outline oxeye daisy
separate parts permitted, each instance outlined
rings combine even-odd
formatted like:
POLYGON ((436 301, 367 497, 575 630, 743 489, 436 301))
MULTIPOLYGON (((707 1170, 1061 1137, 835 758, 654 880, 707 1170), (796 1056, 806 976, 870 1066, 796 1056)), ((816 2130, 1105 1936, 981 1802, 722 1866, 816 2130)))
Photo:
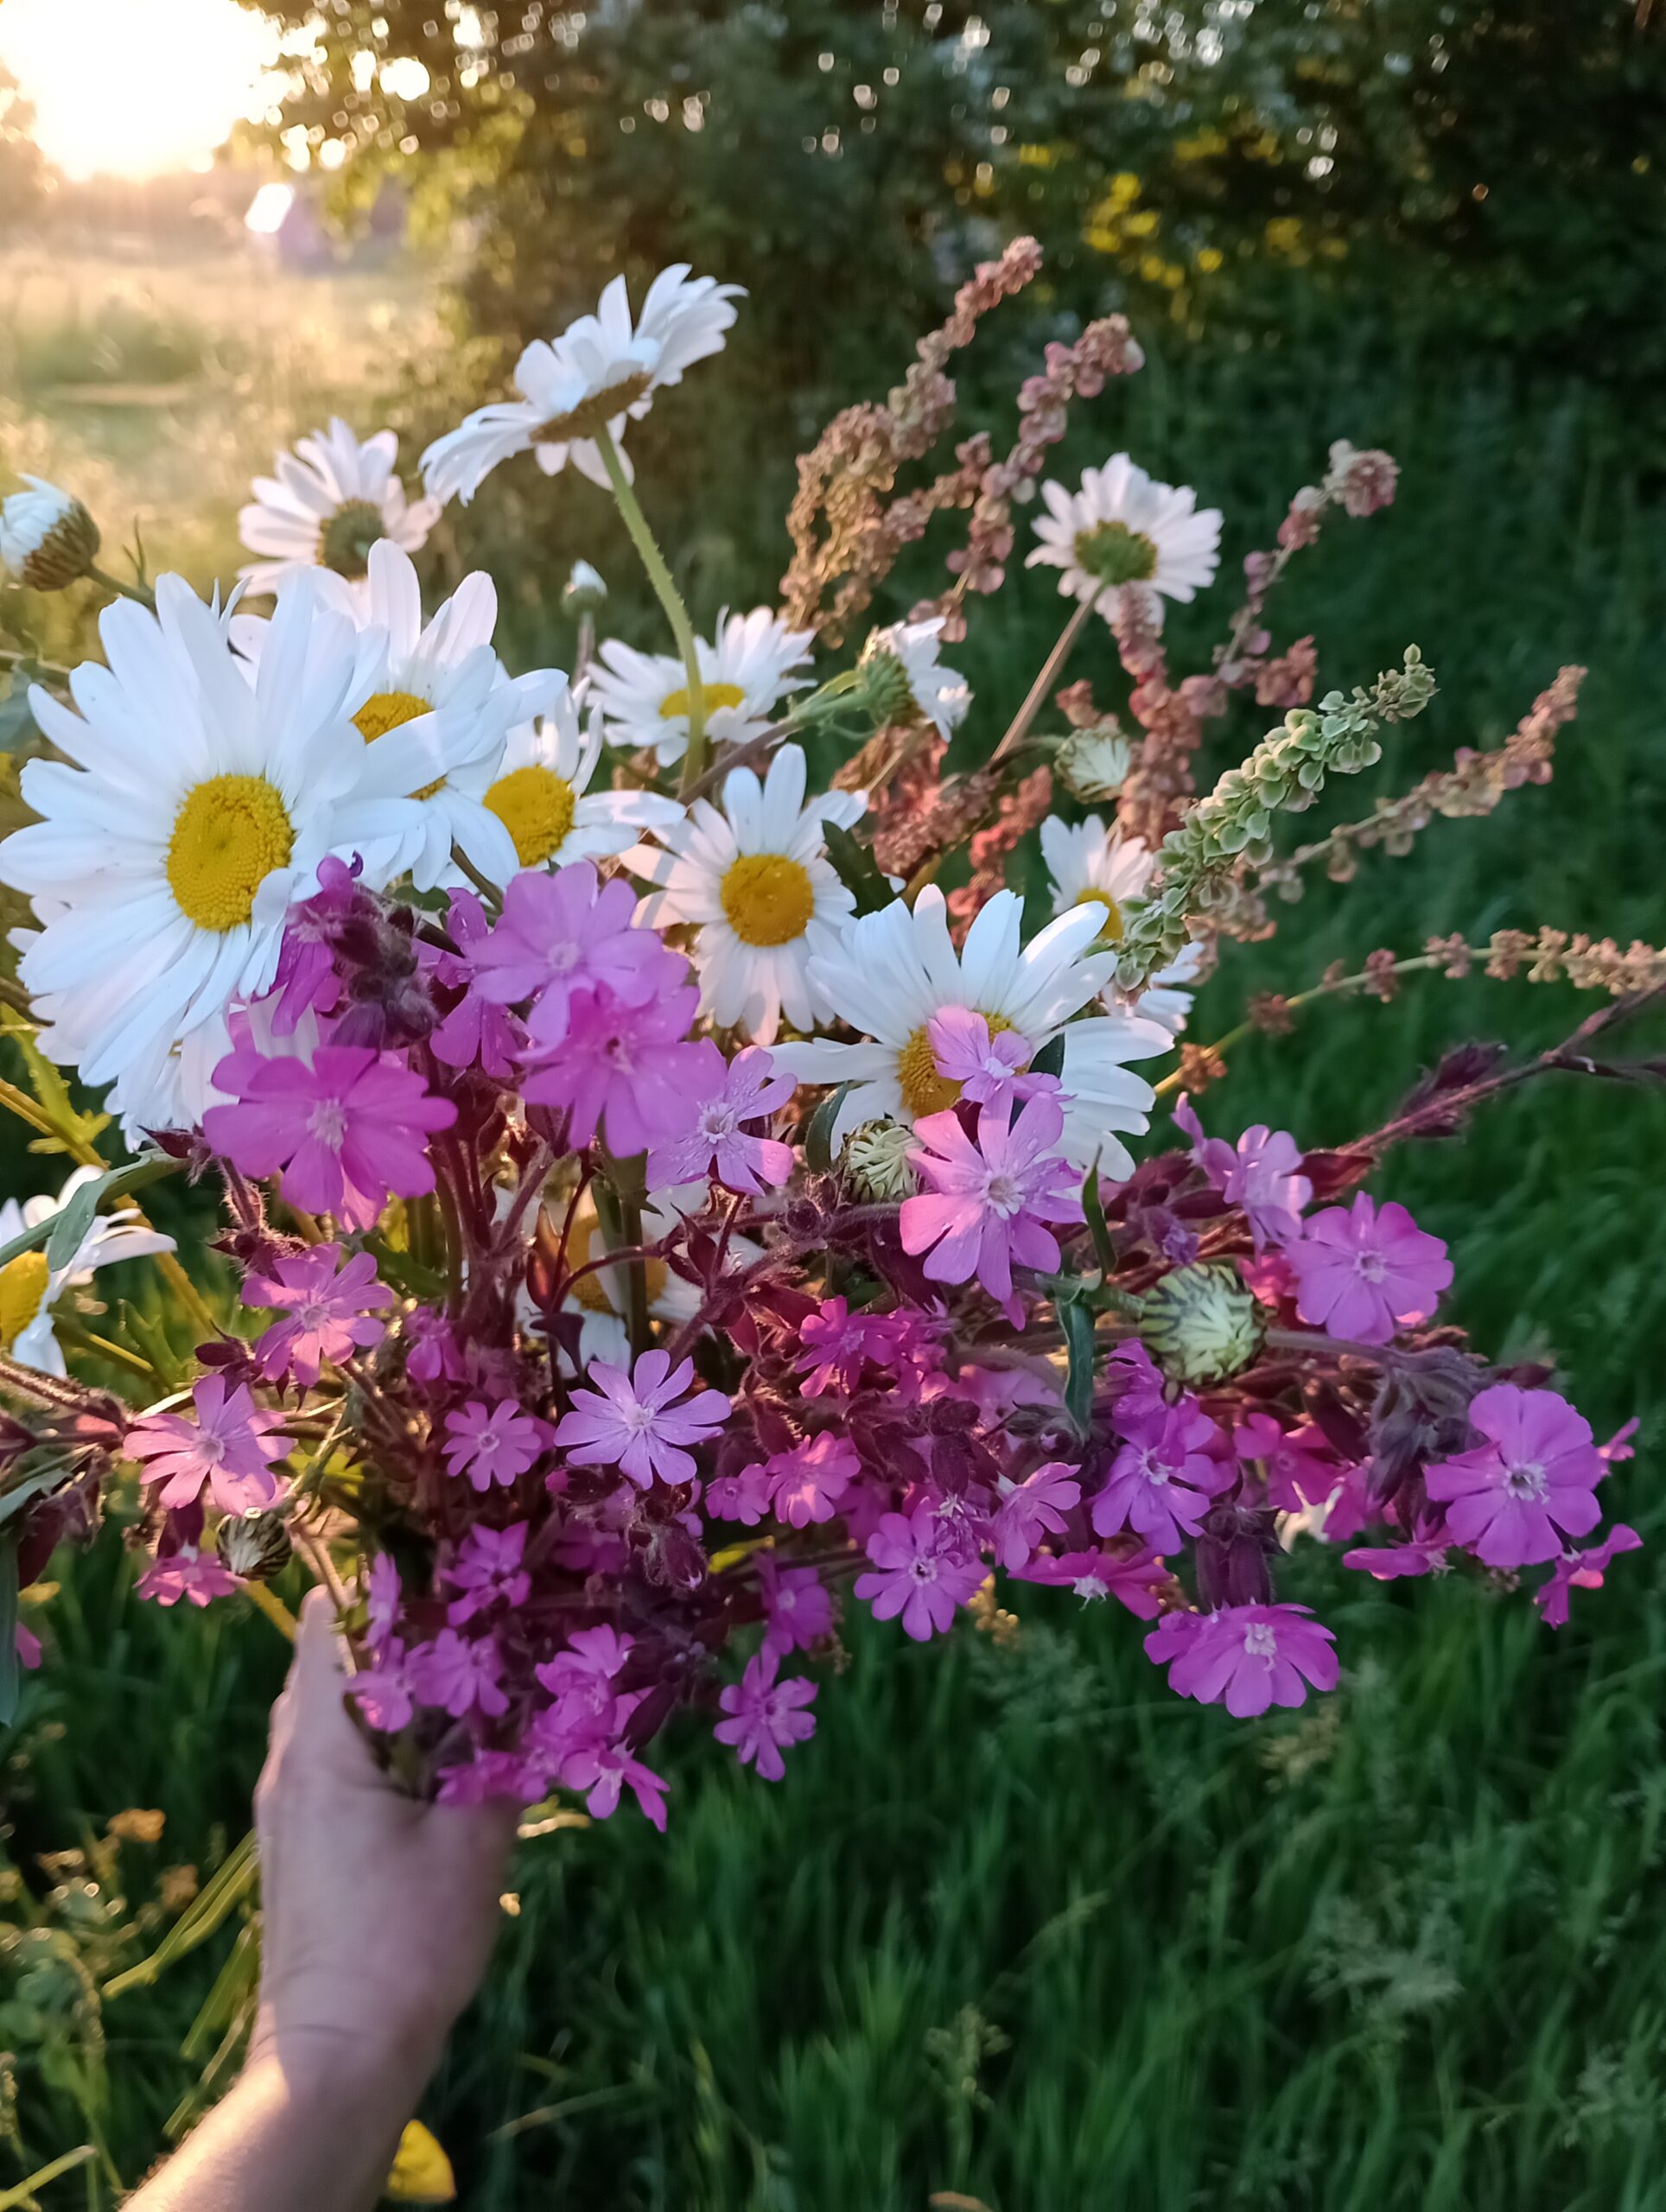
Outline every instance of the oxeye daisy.
POLYGON ((939 1071, 929 1025, 940 1011, 958 1006, 982 1014, 992 1034, 1014 1031, 1027 1042, 1027 1061, 1062 1033, 1063 1155, 1083 1170, 1097 1160, 1104 1175, 1122 1179, 1133 1163, 1115 1132, 1143 1133, 1154 1093, 1123 1064, 1167 1052, 1173 1040, 1160 1027, 1122 1009, 1072 1020, 1104 987, 1116 961, 1114 952, 1093 950, 1102 918, 1097 908, 1084 906, 1058 918, 1027 946, 1021 941, 1022 900, 1010 890, 997 893, 980 912, 958 952, 950 937, 943 893, 928 885, 910 909, 902 900, 848 924, 841 935, 816 931, 809 969, 811 984, 863 1042, 811 1039, 775 1046, 776 1064, 810 1084, 850 1085, 830 1136, 836 1147, 850 1130, 874 1121, 912 1122, 957 1104, 961 1086, 939 1071))
POLYGON ((1197 509, 1194 491, 1158 484, 1125 454, 1118 454, 1099 469, 1088 469, 1074 493, 1052 480, 1040 486, 1047 513, 1035 523, 1038 543, 1025 563, 1060 569, 1060 594, 1097 605, 1108 621, 1114 617, 1124 588, 1141 591, 1152 621, 1160 623, 1164 596, 1186 603, 1214 578, 1219 560, 1220 511, 1197 509))
POLYGON ((36 686, 30 701, 38 725, 67 760, 32 760, 22 770, 22 795, 40 817, 0 842, 0 878, 35 899, 41 931, 21 938, 20 978, 48 1017, 53 1049, 96 1088, 121 1079, 124 1109, 143 1117, 182 1039, 235 1001, 259 997, 272 983, 289 906, 316 891, 318 864, 358 829, 398 832, 410 809, 382 798, 366 810, 367 751, 352 721, 358 645, 351 623, 323 605, 311 578, 299 579, 281 602, 252 683, 232 653, 220 617, 175 575, 158 579, 156 612, 120 601, 99 618, 107 666, 83 664, 71 679, 73 710, 36 686))
POLYGON ((254 499, 239 512, 238 528, 243 544, 260 557, 238 571, 254 593, 277 593, 293 576, 310 568, 324 568, 358 590, 366 585, 371 548, 379 540, 390 540, 409 552, 420 550, 442 509, 439 499, 408 499, 395 471, 397 436, 390 429, 359 442, 347 424, 337 416, 326 430, 297 439, 294 452, 280 451, 275 456, 276 476, 254 479, 254 499))
POLYGON ((573 861, 614 856, 626 850, 644 830, 661 834, 683 819, 684 809, 675 801, 645 791, 588 791, 603 747, 601 709, 593 707, 582 724, 573 692, 563 688, 547 715, 511 731, 497 778, 486 791, 483 803, 508 831, 520 869, 563 866, 573 861))
POLYGON ((687 264, 673 264, 657 276, 633 323, 624 276, 614 277, 603 292, 596 314, 581 316, 553 341, 537 340, 523 352, 512 376, 518 398, 487 404, 429 447, 422 458, 426 489, 441 500, 457 495, 466 505, 493 467, 530 448, 546 474, 555 474, 569 461, 584 474, 604 487, 608 481, 597 441, 604 430, 618 443, 628 419, 645 416, 656 390, 677 384, 688 366, 721 350, 743 289, 707 277, 690 278, 687 264))
POLYGON ((939 616, 922 621, 894 624, 871 632, 864 645, 859 665, 870 687, 869 696, 875 716, 887 724, 930 723, 946 739, 963 720, 970 703, 971 693, 963 676, 942 663, 938 655, 944 620, 939 616))
MULTIPOLYGON (((796 673, 806 662, 813 632, 793 630, 763 607, 748 614, 721 615, 715 640, 696 639, 707 735, 714 744, 743 744, 765 731, 781 697, 804 688, 810 678, 796 673)), ((593 683, 610 741, 626 747, 652 747, 661 765, 675 763, 688 748, 690 700, 687 672, 680 657, 644 653, 611 639, 601 643, 593 683)))
MULTIPOLYGON (((0 1267, 0 1351, 22 1365, 60 1376, 66 1373, 64 1358, 54 1329, 52 1308, 64 1290, 86 1284, 94 1270, 124 1260, 173 1251, 174 1240, 142 1224, 130 1206, 94 1219, 67 1262, 52 1268, 43 1248, 22 1254, 0 1267)), ((87 1166, 73 1173, 56 1198, 41 1194, 20 1203, 13 1198, 0 1204, 0 1245, 58 1215, 79 1187, 98 1179, 100 1170, 87 1166)))
POLYGON ((824 825, 849 828, 865 810, 865 796, 833 791, 805 801, 806 761, 801 747, 788 743, 777 750, 762 783, 752 769, 737 767, 725 779, 721 807, 697 798, 683 822, 658 832, 664 849, 639 846, 626 864, 656 888, 645 900, 639 918, 655 929, 690 923, 697 929, 691 953, 702 984, 702 1012, 764 1045, 773 1042, 783 1017, 801 1030, 829 1009, 807 977, 811 925, 838 926, 853 913, 855 902, 825 855, 824 825))
POLYGON ((1105 943, 1119 941, 1124 932, 1123 903, 1142 894, 1155 867, 1155 855, 1139 838, 1124 838, 1116 825, 1108 829, 1100 817, 1091 814, 1079 824, 1069 825, 1058 817, 1049 817, 1041 823, 1039 840, 1048 873, 1055 913, 1097 902, 1106 912, 1099 937, 1105 943))

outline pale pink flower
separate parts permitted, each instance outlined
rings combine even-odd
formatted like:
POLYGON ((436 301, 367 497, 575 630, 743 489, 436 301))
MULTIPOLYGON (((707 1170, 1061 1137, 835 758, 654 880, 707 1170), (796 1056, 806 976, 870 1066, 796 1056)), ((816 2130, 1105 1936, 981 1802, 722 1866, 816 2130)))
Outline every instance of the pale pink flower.
POLYGON ((696 1466, 689 1449, 704 1444, 730 1413, 730 1400, 718 1392, 703 1389, 684 1399, 695 1375, 691 1360, 684 1359, 672 1370, 667 1351, 656 1346, 639 1355, 632 1373, 597 1360, 588 1369, 595 1390, 575 1389, 572 1409, 560 1422, 553 1440, 580 1465, 615 1464, 629 1480, 644 1490, 658 1479, 675 1485, 693 1479, 696 1466))
POLYGON ((747 1124, 768 1122, 791 1102, 798 1085, 792 1076, 773 1074, 773 1056, 766 1047, 749 1045, 726 1065, 715 1044, 703 1039, 697 1081, 690 1079, 697 1102, 692 1129, 673 1142, 657 1148, 648 1160, 647 1179, 651 1186, 684 1185, 710 1174, 731 1192, 757 1197, 765 1185, 784 1184, 792 1173, 793 1154, 790 1146, 770 1136, 747 1134, 747 1124))
POLYGON ((269 1325, 256 1344, 254 1357, 261 1372, 271 1381, 289 1376, 307 1389, 316 1383, 323 1363, 338 1364, 383 1339, 387 1327, 373 1313, 391 1304, 391 1293, 376 1279, 376 1262, 368 1252, 353 1253, 337 1271, 343 1248, 331 1242, 277 1256, 269 1272, 251 1271, 244 1281, 242 1300, 246 1306, 279 1309, 282 1318, 269 1325))
POLYGON ((1081 1491, 1076 1470, 1065 1462, 1045 1463, 1019 1484, 1002 1478, 1002 1498, 991 1525, 995 1559, 1003 1568, 1012 1572, 1026 1565, 1046 1535, 1064 1533, 1067 1516, 1080 1503, 1081 1491))
POLYGON ((915 1641, 925 1641, 949 1628, 957 1610, 974 1596, 984 1580, 983 1564, 966 1547, 959 1532, 943 1521, 929 1503, 921 1503, 908 1516, 894 1512, 884 1514, 867 1544, 867 1554, 874 1571, 859 1575, 854 1586, 856 1598, 871 1605, 876 1619, 887 1620, 901 1615, 904 1631, 915 1641))
POLYGON ((698 1106, 698 1073, 703 1055, 700 1044, 685 1041, 699 1000, 692 985, 667 989, 652 1003, 633 1005, 607 990, 580 992, 571 999, 565 1037, 558 1051, 531 1066, 521 1082, 523 1100, 566 1111, 570 1116, 569 1142, 575 1147, 590 1143, 601 1129, 608 1150, 622 1159, 680 1141, 691 1128, 698 1106))
POLYGON ((447 1417, 443 1451, 448 1473, 455 1477, 466 1476, 476 1491, 483 1494, 495 1484, 507 1488, 531 1468, 548 1447, 551 1436, 545 1422, 520 1412, 513 1401, 505 1399, 488 1408, 483 1400, 472 1400, 447 1417))
POLYGON ((772 1506, 777 1516, 796 1529, 832 1519, 840 1501, 860 1471, 860 1458, 852 1446, 833 1431, 824 1431, 768 1459, 772 1506))
POLYGON ((720 1694, 720 1705, 727 1718, 715 1726, 715 1739, 733 1746, 741 1764, 754 1763, 760 1777, 778 1782, 785 1773, 781 1751, 789 1745, 808 1739, 815 1732, 815 1719, 807 1709, 817 1696, 818 1686, 799 1676, 778 1681, 779 1658, 773 1650, 763 1651, 747 1664, 741 1683, 726 1687, 720 1694))
POLYGON ((199 1608, 206 1608, 213 1599, 236 1593, 245 1584, 213 1554, 201 1554, 195 1546, 182 1546, 170 1554, 158 1556, 139 1577, 135 1586, 136 1595, 169 1609, 183 1599, 199 1608))
POLYGON ((1305 1702, 1308 1684, 1323 1692, 1335 1688, 1339 1669, 1331 1631, 1311 1618, 1311 1608, 1295 1605, 1250 1605, 1224 1608, 1206 1615, 1174 1611, 1165 1616, 1146 1638, 1146 1651, 1157 1663, 1169 1666, 1169 1688, 1201 1703, 1224 1702, 1229 1712, 1238 1719, 1260 1714, 1271 1705, 1293 1707, 1305 1702))
POLYGON ((1453 1277, 1444 1242, 1420 1230, 1404 1207, 1390 1200, 1379 1209, 1367 1193, 1358 1192, 1349 1208, 1331 1208, 1308 1220, 1303 1238, 1287 1246, 1285 1255, 1299 1281, 1298 1310, 1302 1321, 1340 1338, 1372 1344, 1389 1341, 1398 1326, 1414 1325, 1428 1318, 1453 1277))
POLYGON ((909 1153, 910 1160, 932 1188, 902 1203, 899 1226, 905 1251, 925 1255, 925 1274, 932 1280, 958 1284, 976 1276, 985 1290, 1003 1306, 1015 1326, 1022 1323, 1023 1308, 1012 1287, 1013 1263, 1043 1270, 1056 1269, 1060 1254, 1057 1240, 1043 1224, 1080 1219, 1079 1177, 1054 1149, 1063 1132, 1063 1112, 1053 1096, 1032 1097, 1009 1128, 1002 1113, 982 1109, 975 1145, 953 1110, 926 1116, 915 1124, 925 1148, 909 1153))
POLYGON ((962 1103, 991 1107, 1008 1115, 1026 1099, 1043 1090, 1059 1090, 1057 1077, 1023 1072, 1034 1051, 1031 1042, 1014 1029, 992 1033, 987 1017, 973 1009, 955 1006, 944 1008, 928 1021, 927 1032, 938 1073, 946 1080, 960 1084, 962 1103))
POLYGON ((1491 1567, 1510 1569, 1556 1558, 1563 1548, 1561 1536, 1587 1535, 1600 1517, 1594 1489, 1607 1466, 1582 1415, 1556 1393, 1500 1383, 1479 1392, 1470 1407, 1470 1420, 1484 1441, 1426 1470, 1428 1497, 1443 1503, 1453 1538, 1491 1567))
POLYGON ((194 1385, 194 1421, 174 1412, 148 1415, 130 1425, 124 1449, 126 1457, 143 1463, 143 1481, 159 1485, 160 1503, 173 1509, 194 1503, 207 1484, 217 1509, 232 1516, 271 1507, 287 1487, 270 1469, 291 1449, 291 1439, 280 1432, 283 1415, 257 1409, 246 1385, 229 1390, 224 1376, 209 1373, 194 1385))
POLYGON ((1534 1594, 1534 1601, 1547 1625, 1558 1629, 1567 1622, 1570 1592, 1574 1589, 1595 1589, 1603 1587, 1607 1571, 1617 1555, 1642 1548, 1643 1540, 1637 1531, 1624 1523, 1616 1523, 1599 1544, 1564 1554, 1544 1584, 1534 1594))
POLYGON ((1183 1095, 1174 1109, 1173 1122, 1192 1138, 1192 1157, 1229 1205, 1241 1207, 1249 1223, 1257 1254, 1270 1241, 1281 1243, 1301 1235, 1301 1216, 1313 1197, 1312 1180, 1300 1172, 1304 1157, 1290 1134, 1256 1123, 1244 1130, 1235 1146, 1222 1139, 1207 1137, 1188 1099, 1183 1095))

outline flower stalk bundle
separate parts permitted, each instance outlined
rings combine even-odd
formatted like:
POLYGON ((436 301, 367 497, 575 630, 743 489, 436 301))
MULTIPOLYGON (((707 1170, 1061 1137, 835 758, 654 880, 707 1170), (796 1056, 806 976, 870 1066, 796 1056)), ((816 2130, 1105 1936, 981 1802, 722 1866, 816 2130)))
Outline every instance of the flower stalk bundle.
MULTIPOLYGON (((23 1077, 0 1100, 79 1166, 60 1199, 0 1212, 0 1693, 39 1653, 15 1605, 58 1542, 90 1538, 111 1499, 137 1500, 141 1594, 163 1605, 252 1601, 282 1621, 270 1580, 296 1559, 334 1596, 356 1659, 352 1696, 402 1770, 448 1800, 570 1793, 601 1817, 626 1798, 664 1824, 654 1742, 693 1713, 766 1779, 814 1729, 817 1672, 853 1609, 923 1641, 944 1633, 1002 1577, 1125 1607, 1173 1691, 1250 1715, 1335 1684, 1332 1633, 1284 1587, 1299 1535, 1373 1577, 1533 1572, 1548 1622, 1637 1540, 1598 1500, 1626 1437, 1602 1445, 1542 1368, 1494 1366, 1440 1314, 1453 1274, 1441 1239, 1364 1187, 1392 1143, 1453 1129, 1497 1090, 1548 1068, 1604 1071, 1598 1044, 1663 977, 1662 955, 1563 936, 1383 956, 1308 995, 1533 963, 1607 995, 1567 1046, 1522 1065, 1474 1050, 1444 1062, 1385 1127, 1321 1154, 1267 1126, 1211 1135, 1190 1097, 1236 1043, 1182 1043, 1197 981, 1321 856, 1332 871, 1545 778, 1579 676, 1564 671, 1500 755, 1471 753, 1355 827, 1280 856, 1283 818, 1367 768, 1435 689, 1416 646, 1368 687, 1315 698, 1313 639, 1275 652, 1262 615, 1277 578, 1333 515, 1364 517, 1393 499, 1394 463, 1342 444, 1246 574, 1249 594, 1207 672, 1170 677, 1162 612, 1214 582, 1222 518, 1119 454, 1071 486, 1039 480, 1067 419, 1141 359, 1120 321, 1049 348, 1005 459, 980 434, 920 490, 900 489, 953 419, 950 358, 1040 264, 1027 240, 976 275, 887 404, 847 410, 801 465, 784 601, 696 630, 633 485, 628 426, 725 340, 734 289, 668 270, 633 315, 622 280, 424 457, 421 497, 401 486, 394 442, 336 425, 280 459, 243 518, 264 615, 140 575, 102 615, 103 661, 35 684, 28 823, 0 844, 0 878, 34 901, 3 1017, 23 1077), (527 454, 618 502, 667 621, 664 651, 595 635, 607 598, 594 570, 577 581, 583 671, 506 671, 484 574, 429 613, 414 561, 445 508, 527 454), (1029 555, 1071 604, 1062 636, 1011 725, 984 732, 944 650, 1004 575, 1037 486, 1044 511, 1029 555), (216 1308, 131 1195, 171 1173, 216 1192, 238 1302, 216 1308), (841 652, 904 548, 964 514, 944 590, 841 652), (133 1258, 171 1270, 174 1321, 91 1325, 92 1271, 133 1258), (1240 694, 1283 717, 1200 793, 1206 730, 1240 694), (1129 681, 1121 714, 1063 677, 1083 639, 1109 643, 1129 681), (135 1158, 112 1167, 59 1070, 106 1096, 135 1158), (1004 877, 1036 831, 1055 911, 1038 918, 1004 877)), ((98 536, 73 500, 35 486, 0 539, 30 587, 79 582, 98 536)), ((1298 1001, 1260 1000, 1245 1027, 1288 1027, 1298 1001)))

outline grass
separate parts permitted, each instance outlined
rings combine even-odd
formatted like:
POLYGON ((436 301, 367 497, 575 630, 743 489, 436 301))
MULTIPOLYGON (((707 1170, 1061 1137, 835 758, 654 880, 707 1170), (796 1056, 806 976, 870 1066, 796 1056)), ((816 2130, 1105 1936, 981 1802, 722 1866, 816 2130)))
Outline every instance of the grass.
MULTIPOLYGON (((846 1673, 823 1685, 819 1732, 775 1790, 745 1780, 690 1727, 672 1738, 673 1822, 664 1842, 631 1818, 527 1845, 497 1967, 425 2107, 475 2211, 563 2201, 627 2212, 912 2212, 933 2201, 1035 2212, 1129 2203, 1160 2212, 1638 2212, 1659 2205, 1666 2131, 1662 1573, 1651 1547, 1551 1635, 1525 1601, 1464 1578, 1396 1591, 1364 1586, 1310 1548, 1287 1580, 1335 1626, 1348 1671, 1334 1700, 1245 1727, 1165 1695, 1127 1618, 1036 1592, 1008 1646, 968 1628, 926 1651, 855 1622, 846 1673)), ((1280 632, 1317 631, 1326 681, 1364 679, 1415 637, 1442 677, 1441 699, 1395 743, 1374 787, 1397 790, 1460 743, 1495 742, 1564 659, 1589 662, 1593 678, 1550 790, 1517 793, 1491 824, 1434 823, 1407 860, 1367 859, 1353 887, 1315 886, 1269 945, 1231 952, 1195 1033, 1224 1030, 1247 987, 1299 988, 1337 957, 1539 920, 1661 941, 1658 839, 1666 787, 1666 519, 1626 469, 1624 428, 1587 397, 1476 387, 1364 356, 1253 372, 1234 362, 1149 372, 1099 412, 1159 472, 1199 485, 1229 512, 1229 558, 1262 542, 1333 435, 1390 445, 1407 468, 1400 505, 1305 556, 1276 613, 1280 632)), ((1613 1509, 1654 1538, 1666 1287, 1655 1234, 1663 1109, 1656 1090, 1560 1079, 1517 1092, 1459 1147, 1425 1147, 1393 1162, 1386 1182, 1454 1247, 1457 1314, 1497 1351, 1552 1350, 1598 1427, 1643 1414, 1640 1456, 1612 1478, 1613 1509)), ((7 1783, 10 1854, 40 1890, 39 1853, 87 1848, 125 1805, 166 1809, 162 1843, 124 1845, 102 1890, 148 1899, 173 1859, 207 1870, 240 1830, 283 1649, 258 1620, 162 1618, 133 1603, 118 1547, 106 1541, 48 1608, 52 1663, 31 1685, 7 1783)), ((1264 1116, 1322 1144, 1381 1119, 1421 1065, 1466 1034, 1557 1038, 1580 1010, 1561 989, 1421 980, 1392 1005, 1332 1005, 1291 1039, 1248 1047, 1205 1109, 1223 1128, 1264 1116)), ((156 1985, 105 2007, 97 2083, 70 2071, 88 2024, 51 2036, 0 1971, 0 2035, 20 2053, 20 2176, 96 2134, 130 2185, 191 2077, 177 2045, 227 1948, 223 1936, 156 1985)), ((986 611, 966 663, 992 710, 1015 701, 1054 619, 1034 588, 986 611)), ((779 553, 759 544, 715 569, 713 595, 766 590, 779 553)), ((46 2207, 109 2201, 110 2174, 95 2164, 42 2191, 46 2207)), ((1251 715, 1218 740, 1222 763, 1255 734, 1251 715)), ((1202 642, 1218 615, 1194 609, 1176 636, 1202 642)), ((343 1868, 374 1910, 376 1869, 343 1868)))

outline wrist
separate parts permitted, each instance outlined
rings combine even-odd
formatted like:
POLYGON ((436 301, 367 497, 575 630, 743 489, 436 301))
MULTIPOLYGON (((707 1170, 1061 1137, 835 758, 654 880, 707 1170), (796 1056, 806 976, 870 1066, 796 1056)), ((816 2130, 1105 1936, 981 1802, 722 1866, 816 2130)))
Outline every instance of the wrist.
POLYGON ((267 2067, 281 2075, 287 2096, 310 2113, 344 2109, 359 2122, 382 2118, 400 2125, 411 2114, 439 2061, 444 2044, 444 2033, 415 2026, 366 2028, 279 2019, 264 2005, 258 2012, 245 2068, 267 2067))

